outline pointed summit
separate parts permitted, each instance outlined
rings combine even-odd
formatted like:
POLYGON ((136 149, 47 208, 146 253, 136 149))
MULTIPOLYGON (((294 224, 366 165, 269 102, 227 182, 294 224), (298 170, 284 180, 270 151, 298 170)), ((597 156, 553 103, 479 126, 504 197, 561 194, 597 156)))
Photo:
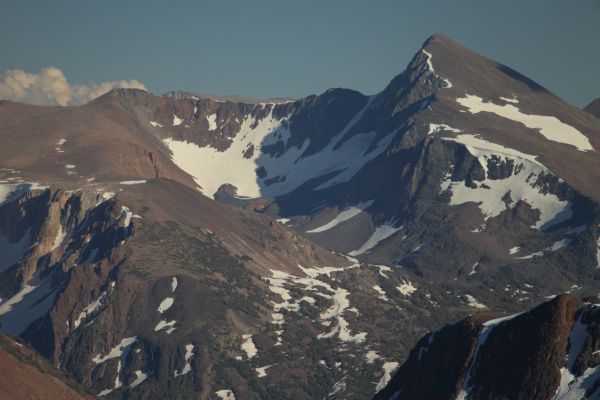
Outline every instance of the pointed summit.
POLYGON ((443 46, 454 45, 458 45, 458 43, 454 42, 454 41, 443 34, 441 33, 435 33, 426 39, 422 46, 422 48, 426 48, 430 46, 434 46, 439 45, 443 46))
POLYGON ((425 41, 420 51, 430 55, 428 62, 438 75, 447 79, 458 87, 473 90, 484 95, 499 96, 507 89, 518 92, 548 92, 540 85, 510 68, 486 57, 468 48, 440 33, 435 33, 425 41))
POLYGON ((594 100, 584 108, 584 112, 585 111, 597 117, 598 118, 600 118, 600 98, 594 100))

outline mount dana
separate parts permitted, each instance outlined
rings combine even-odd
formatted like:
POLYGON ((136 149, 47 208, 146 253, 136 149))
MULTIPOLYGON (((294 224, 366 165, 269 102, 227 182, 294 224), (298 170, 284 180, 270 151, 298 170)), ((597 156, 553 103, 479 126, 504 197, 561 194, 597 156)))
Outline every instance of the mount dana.
MULTIPOLYGON (((0 329, 36 350, 56 368, 71 375, 82 392, 108 399, 345 399, 388 398, 400 391, 420 392, 403 380, 422 374, 412 347, 424 347, 424 334, 481 309, 514 314, 562 292, 573 293, 540 307, 568 308, 570 321, 583 305, 574 295, 599 292, 600 240, 600 123, 592 103, 585 111, 572 106, 523 75, 437 34, 428 39, 403 71, 375 96, 338 88, 298 100, 225 98, 176 91, 161 97, 142 90, 119 89, 78 107, 45 107, 0 101, 0 288, 0 329)), ((442 343, 463 340, 450 361, 465 370, 488 317, 474 317, 443 329, 442 343)), ((438 377, 449 395, 454 396, 467 375, 438 377)), ((473 375, 473 393, 487 392, 485 371, 473 375)), ((565 325, 554 353, 561 358, 571 326, 565 325)), ((552 377, 552 388, 558 387, 558 375, 552 377)), ((562 368, 553 358, 552 371, 562 368)))

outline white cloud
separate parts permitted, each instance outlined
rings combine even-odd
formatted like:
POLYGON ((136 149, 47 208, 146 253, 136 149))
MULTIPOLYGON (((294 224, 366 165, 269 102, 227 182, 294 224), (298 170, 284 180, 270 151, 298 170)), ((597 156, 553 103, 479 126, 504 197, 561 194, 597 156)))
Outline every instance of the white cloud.
POLYGON ((80 105, 96 98, 115 88, 135 88, 147 90, 143 84, 136 80, 124 81, 113 81, 98 83, 91 83, 87 85, 71 85, 62 71, 55 67, 48 67, 41 70, 39 74, 33 74, 17 69, 5 71, 0 77, 0 99, 4 99, 40 105, 80 105))

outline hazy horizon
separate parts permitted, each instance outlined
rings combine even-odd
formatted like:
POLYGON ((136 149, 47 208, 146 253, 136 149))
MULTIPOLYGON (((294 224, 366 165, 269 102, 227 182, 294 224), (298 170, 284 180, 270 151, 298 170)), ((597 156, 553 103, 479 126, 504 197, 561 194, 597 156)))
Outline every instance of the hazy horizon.
MULTIPOLYGON (((370 94, 380 91, 396 75, 401 72, 428 36, 438 32, 484 55, 514 68, 580 108, 600 96, 600 80, 595 76, 600 67, 600 52, 596 51, 599 33, 600 3, 596 0, 569 2, 533 0, 525 4, 512 0, 500 3, 489 1, 474 2, 463 0, 449 3, 440 1, 384 1, 376 3, 349 1, 286 3, 272 1, 207 3, 184 1, 171 4, 158 1, 83 3, 68 0, 50 3, 39 1, 8 1, 0 18, 3 56, 0 62, 0 85, 20 81, 18 90, 13 88, 5 98, 17 96, 16 91, 35 86, 56 90, 48 101, 58 104, 77 104, 110 87, 141 87, 158 94, 179 90, 221 96, 237 96, 253 98, 299 98, 335 87, 344 87, 370 94)), ((44 102, 43 93, 22 93, 23 99, 44 102)))

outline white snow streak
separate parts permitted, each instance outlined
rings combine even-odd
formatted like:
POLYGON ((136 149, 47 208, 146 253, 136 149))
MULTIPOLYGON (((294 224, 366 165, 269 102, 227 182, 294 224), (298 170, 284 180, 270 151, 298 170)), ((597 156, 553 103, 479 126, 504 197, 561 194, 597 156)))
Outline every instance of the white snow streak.
POLYGON ((428 52, 424 49, 422 49, 422 51, 427 57, 427 62, 429 71, 436 76, 444 81, 446 85, 446 88, 450 88, 453 86, 451 82, 447 79, 443 77, 442 77, 436 73, 432 62, 432 54, 428 52))
POLYGON ((370 200, 365 202, 361 202, 355 206, 349 207, 345 209, 337 215, 334 219, 322 226, 306 231, 306 233, 319 233, 333 228, 339 224, 343 222, 351 219, 365 210, 373 204, 374 200, 370 200))
POLYGON ((349 123, 345 129, 335 135, 327 146, 312 155, 304 155, 310 143, 308 139, 296 147, 287 148, 283 154, 275 156, 261 152, 262 147, 279 143, 287 144, 291 134, 286 123, 288 118, 275 119, 271 113, 263 119, 257 120, 249 115, 244 118, 240 130, 229 147, 224 151, 219 151, 209 146, 200 148, 195 144, 168 138, 163 141, 171 151, 173 162, 192 176, 205 195, 212 197, 222 184, 229 183, 237 188, 237 195, 253 198, 266 196, 270 197, 286 193, 315 178, 327 177, 326 181, 317 186, 314 190, 321 190, 350 180, 364 164, 383 152, 392 141, 395 131, 375 142, 376 132, 358 133, 349 138, 344 138, 347 131, 359 120, 363 112, 371 105, 372 97, 364 108, 349 123), (258 178, 256 172, 259 167, 267 171, 264 177, 258 178), (242 156, 251 147, 255 147, 250 159, 242 156))
POLYGON ((209 127, 209 131, 213 131, 217 129, 217 118, 216 114, 212 113, 214 114, 209 115, 206 117, 209 127))
POLYGON ((123 185, 131 185, 142 184, 146 183, 146 180, 131 180, 127 181, 121 181, 120 184, 123 185))
POLYGON ((464 380, 463 385, 458 395, 456 400, 466 400, 469 396, 471 388, 471 377, 472 369, 475 364, 477 360, 478 354, 481 347, 485 342, 495 326, 512 319, 522 314, 523 313, 519 313, 491 320, 483 324, 483 328, 477 340, 476 348, 473 356, 470 362, 469 368, 466 375, 464 380))
POLYGON ((236 398, 232 390, 228 389, 223 389, 216 392, 214 393, 222 400, 236 400, 236 398))
POLYGON ((252 336, 251 334, 247 334, 242 336, 242 339, 244 339, 244 341, 241 346, 241 348, 246 354, 248 359, 250 359, 254 357, 258 352, 258 351, 253 341, 252 336))
POLYGON ((402 283, 401 285, 396 287, 396 288, 401 294, 405 296, 409 296, 417 290, 417 288, 409 281, 403 281, 403 285, 402 283))
POLYGON ((112 359, 120 357, 137 341, 137 337, 129 337, 125 338, 116 346, 112 348, 106 356, 102 357, 98 354, 91 360, 96 364, 100 364, 112 359))
POLYGON ((268 365, 266 366, 254 368, 257 373, 258 378, 266 377, 268 375, 266 371, 268 371, 266 370, 274 365, 268 365))
POLYGON ((173 304, 174 303, 174 299, 171 297, 167 297, 161 302, 157 310, 159 313, 163 313, 169 309, 173 304))
POLYGON ((375 392, 378 392, 385 388, 392 376, 392 373, 398 368, 399 364, 396 362, 385 362, 383 365, 383 374, 381 378, 378 382, 375 389, 375 392))
POLYGON ((147 373, 143 372, 140 370, 135 370, 136 378, 130 385, 129 388, 132 389, 138 386, 146 380, 149 376, 147 373))
POLYGON ((167 328, 166 333, 169 335, 174 331, 177 329, 173 326, 175 325, 177 321, 176 320, 172 320, 168 322, 166 320, 162 320, 155 326, 154 331, 158 332, 165 328, 167 328))
POLYGON ((481 112, 489 112, 508 119, 521 123, 531 129, 538 130, 545 138, 549 140, 574 146, 580 151, 587 151, 594 150, 588 138, 581 132, 569 125, 562 122, 557 118, 553 116, 544 116, 528 114, 523 113, 520 109, 515 106, 510 104, 500 105, 490 102, 486 102, 480 97, 473 95, 466 95, 466 97, 457 99, 458 103, 467 108, 473 114, 481 112))
POLYGON ((90 303, 79 315, 73 324, 75 329, 90 315, 98 310, 102 304, 102 299, 106 296, 107 292, 102 292, 98 298, 90 303))
POLYGON ((376 246, 382 241, 386 239, 403 228, 402 226, 398 227, 394 227, 392 222, 387 222, 379 226, 376 229, 369 239, 358 249, 348 253, 351 256, 355 256, 360 255, 370 250, 376 246))
POLYGON ((537 178, 541 175, 551 175, 552 173, 536 160, 534 156, 528 155, 484 140, 469 134, 462 134, 454 138, 443 138, 447 140, 462 143, 473 156, 477 157, 486 174, 486 179, 478 184, 478 188, 470 188, 462 182, 455 182, 448 178, 442 185, 442 191, 451 190, 452 195, 450 205, 457 205, 469 202, 479 203, 479 207, 486 219, 494 217, 522 200, 540 212, 539 218, 534 227, 543 230, 554 224, 567 220, 572 216, 571 204, 567 201, 560 200, 556 195, 542 193, 539 188, 535 186, 537 178), (510 176, 504 179, 487 179, 487 161, 494 156, 506 160, 514 160, 515 168, 510 176), (503 199, 506 195, 510 195, 511 203, 507 206, 503 199), (517 168, 520 164, 521 168, 517 168))
POLYGON ((465 297, 467 300, 467 305, 471 307, 480 309, 484 309, 488 308, 487 306, 482 303, 480 303, 477 299, 472 296, 468 294, 466 294, 465 297))
POLYGON ((428 135, 431 135, 440 132, 456 132, 454 133, 462 132, 459 129, 453 128, 445 124, 437 124, 431 123, 430 122, 429 127, 428 135))
POLYGON ((374 285, 372 288, 378 293, 378 297, 382 300, 385 301, 389 301, 389 299, 386 295, 385 291, 379 286, 378 285, 374 285))
POLYGON ((176 377, 184 375, 192 371, 191 362, 191 360, 194 354, 193 349, 194 351, 194 345, 192 344, 187 344, 185 347, 186 351, 185 356, 185 364, 181 372, 178 372, 176 369, 173 376, 176 377))
MULTIPOLYGON (((569 351, 566 361, 565 366, 560 370, 561 374, 561 378, 560 383, 554 398, 556 400, 576 400, 586 398, 585 394, 587 390, 592 388, 596 379, 587 379, 591 376, 595 374, 597 379, 600 372, 600 368, 598 366, 586 369, 582 375, 577 378, 572 371, 574 364, 583 347, 587 333, 587 325, 583 324, 580 316, 574 325, 569 338, 569 351)), ((590 399, 598 397, 590 396, 590 399)), ((586 304, 582 310, 585 310, 586 304)))
POLYGON ((519 100, 515 97, 517 96, 513 96, 513 98, 501 97, 499 97, 500 99, 506 102, 515 104, 519 103, 519 100))

